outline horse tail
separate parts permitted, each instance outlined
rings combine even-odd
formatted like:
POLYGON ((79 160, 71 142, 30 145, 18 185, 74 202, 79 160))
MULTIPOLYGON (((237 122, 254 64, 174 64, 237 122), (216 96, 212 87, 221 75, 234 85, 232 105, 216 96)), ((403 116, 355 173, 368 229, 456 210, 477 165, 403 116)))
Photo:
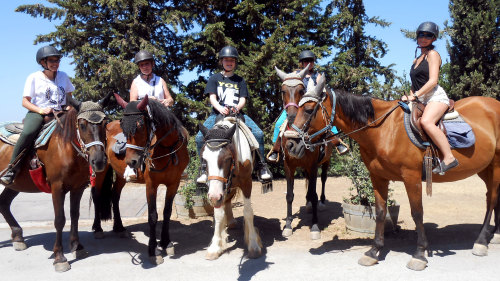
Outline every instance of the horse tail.
POLYGON ((99 187, 92 187, 91 192, 93 197, 96 211, 96 216, 98 215, 102 221, 104 221, 112 219, 112 198, 113 174, 113 169, 110 167, 107 171, 103 181, 99 189, 96 189, 99 187))

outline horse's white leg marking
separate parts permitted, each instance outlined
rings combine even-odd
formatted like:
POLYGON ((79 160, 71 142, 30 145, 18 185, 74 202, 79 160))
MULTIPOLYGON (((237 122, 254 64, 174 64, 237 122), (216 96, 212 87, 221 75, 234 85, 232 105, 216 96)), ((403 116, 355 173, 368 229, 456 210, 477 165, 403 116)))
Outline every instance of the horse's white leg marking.
POLYGON ((208 249, 207 248, 207 252, 206 259, 217 259, 223 251, 226 245, 227 234, 226 227, 226 219, 224 210, 223 206, 219 208, 214 208, 214 217, 215 221, 214 230, 214 235, 212 239, 211 243, 208 249))
POLYGON ((245 230, 244 229, 245 237, 245 241, 248 247, 248 256, 251 258, 256 258, 261 256, 261 251, 262 245, 260 237, 254 226, 253 219, 254 221, 254 216, 250 198, 244 198, 244 209, 243 214, 244 212, 245 230))

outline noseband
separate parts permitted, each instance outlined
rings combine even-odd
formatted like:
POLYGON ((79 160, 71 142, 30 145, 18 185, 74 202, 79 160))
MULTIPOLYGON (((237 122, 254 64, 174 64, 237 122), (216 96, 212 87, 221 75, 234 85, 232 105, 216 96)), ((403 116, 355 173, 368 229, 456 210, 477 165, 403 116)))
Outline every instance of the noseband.
MULTIPOLYGON (((78 154, 82 156, 88 163, 89 157, 89 148, 96 145, 101 146, 105 151, 105 146, 103 142, 99 140, 95 140, 89 143, 85 144, 82 138, 81 139, 80 128, 78 122, 79 119, 84 119, 88 122, 92 123, 93 124, 100 124, 104 121, 104 117, 98 122, 90 121, 88 118, 82 117, 82 113, 86 113, 90 111, 84 111, 86 112, 81 112, 77 115, 76 126, 76 131, 79 148, 78 148, 72 143, 73 147, 77 150, 78 154)), ((96 112, 100 112, 98 111, 96 110, 96 112)))
MULTIPOLYGON (((235 156, 232 150, 230 150, 231 154, 231 165, 230 169, 229 174, 226 178, 218 176, 210 175, 208 175, 207 180, 217 180, 222 182, 223 184, 223 190, 225 190, 228 195, 230 191, 230 187, 232 183, 232 178, 235 167, 235 156)), ((220 148, 221 149, 228 145, 232 143, 232 141, 227 139, 210 139, 205 141, 205 145, 210 149, 216 149, 220 148), (218 143, 213 145, 211 143, 218 143)))

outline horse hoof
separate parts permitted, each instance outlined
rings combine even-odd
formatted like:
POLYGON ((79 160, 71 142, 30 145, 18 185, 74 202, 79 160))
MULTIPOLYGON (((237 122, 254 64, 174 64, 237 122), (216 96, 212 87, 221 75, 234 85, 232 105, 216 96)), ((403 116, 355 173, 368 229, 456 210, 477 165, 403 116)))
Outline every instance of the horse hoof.
POLYGON ((324 211, 326 208, 326 204, 321 202, 321 200, 318 204, 318 211, 324 211))
POLYGON ((497 233, 496 232, 490 242, 492 244, 500 244, 500 234, 497 233))
POLYGON ((378 260, 374 258, 370 257, 366 255, 363 256, 363 257, 358 260, 358 264, 365 266, 372 266, 378 263, 378 260))
POLYGON ((100 231, 98 232, 94 232, 94 238, 97 239, 104 239, 105 235, 104 236, 104 232, 100 231))
POLYGON ((72 252, 74 258, 77 259, 82 259, 88 257, 89 254, 88 253, 85 249, 80 249, 82 250, 77 250, 72 252))
POLYGON ((237 227, 237 221, 238 220, 235 219, 231 220, 229 223, 228 221, 227 228, 230 229, 236 229, 237 227))
POLYGON ((206 256, 205 254, 205 259, 208 260, 215 260, 219 258, 220 255, 221 254, 217 252, 213 253, 207 252, 206 256))
POLYGON ((283 237, 287 237, 291 236, 293 232, 292 229, 288 228, 285 228, 282 233, 282 234, 283 237))
POLYGON ((313 240, 317 240, 321 238, 321 232, 317 231, 311 231, 310 236, 311 234, 311 239, 313 240))
POLYGON ((27 246, 25 242, 13 242, 13 248, 17 251, 21 251, 27 249, 27 246))
POLYGON ((476 243, 475 242, 472 250, 472 254, 476 255, 477 256, 487 256, 488 252, 488 247, 484 245, 476 243))
POLYGON ((163 263, 164 261, 163 257, 161 256, 150 256, 149 258, 151 263, 154 265, 158 265, 163 263))
POLYGON ((167 255, 170 256, 174 256, 175 254, 175 248, 173 244, 174 243, 169 243, 169 244, 166 248, 165 250, 167 255))
POLYGON ((420 271, 424 270, 427 266, 427 262, 419 259, 413 258, 408 262, 407 267, 408 268, 415 271, 420 271))
POLYGON ((56 263, 54 264, 54 268, 56 272, 63 272, 67 271, 71 269, 69 262, 65 261, 67 262, 56 263))
POLYGON ((253 259, 255 259, 261 257, 262 254, 261 249, 259 249, 257 250, 249 251, 248 254, 248 258, 253 259))

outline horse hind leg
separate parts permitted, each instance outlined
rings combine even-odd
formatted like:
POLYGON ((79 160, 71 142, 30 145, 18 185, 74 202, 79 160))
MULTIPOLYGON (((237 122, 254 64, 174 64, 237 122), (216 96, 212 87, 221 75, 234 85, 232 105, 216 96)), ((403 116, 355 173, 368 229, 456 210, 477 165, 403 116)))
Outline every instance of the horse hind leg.
POLYGON ((119 203, 121 195, 122 190, 126 183, 125 179, 118 176, 114 184, 113 184, 111 197, 113 216, 114 221, 113 222, 113 232, 118 233, 120 238, 130 238, 130 235, 127 230, 123 225, 120 212, 119 203))
POLYGON ((224 208, 226 216, 227 224, 227 228, 230 229, 236 229, 237 227, 237 221, 234 217, 232 209, 232 203, 230 199, 227 199, 225 203, 224 204, 224 208))
POLYGON ((487 187, 486 200, 487 204, 485 217, 482 224, 480 232, 473 246, 472 253, 477 256, 486 256, 488 251, 488 242, 492 235, 492 234, 489 228, 491 219, 494 211, 495 213, 495 228, 497 225, 497 216, 498 194, 498 189, 499 183, 494 181, 494 177, 492 171, 492 166, 490 166, 485 170, 478 174, 485 183, 487 187))
POLYGON ((24 250, 28 247, 24 241, 23 233, 22 229, 10 211, 10 207, 13 199, 20 193, 9 188, 4 188, 3 192, 0 195, 0 212, 10 227, 12 232, 11 237, 12 235, 12 243, 15 250, 18 251, 24 250))
POLYGON ((326 186, 327 175, 329 167, 330 162, 328 161, 321 165, 322 172, 321 173, 321 180, 322 186, 320 200, 318 207, 319 210, 321 211, 325 209, 326 207, 325 184, 326 186))
POLYGON ((226 219, 224 208, 218 207, 220 208, 214 208, 214 218, 215 222, 214 229, 214 235, 211 242, 209 248, 208 246, 207 252, 205 258, 208 260, 214 260, 218 258, 222 253, 226 247, 227 242, 226 219))
MULTIPOLYGON (((492 238, 490 241, 491 244, 500 244, 500 196, 497 196, 497 201, 496 205, 494 209, 495 221, 495 230, 492 238)), ((497 195, 499 192, 500 194, 500 184, 499 184, 497 189, 498 191, 497 195)))
POLYGON ((244 236, 245 242, 248 247, 248 257, 253 259, 254 258, 259 258, 262 254, 262 244, 261 239, 259 235, 258 230, 254 225, 254 215, 253 210, 251 204, 251 199, 244 197, 244 221, 245 221, 244 225, 245 227, 244 232, 244 236))

